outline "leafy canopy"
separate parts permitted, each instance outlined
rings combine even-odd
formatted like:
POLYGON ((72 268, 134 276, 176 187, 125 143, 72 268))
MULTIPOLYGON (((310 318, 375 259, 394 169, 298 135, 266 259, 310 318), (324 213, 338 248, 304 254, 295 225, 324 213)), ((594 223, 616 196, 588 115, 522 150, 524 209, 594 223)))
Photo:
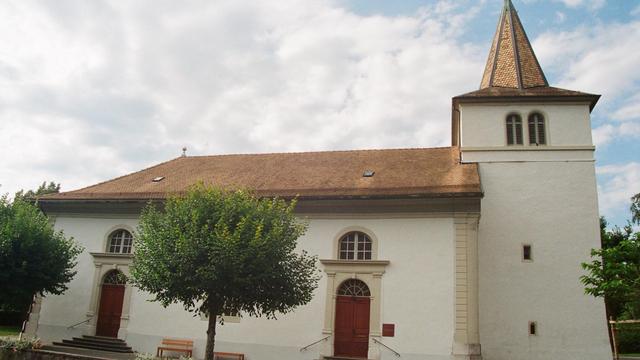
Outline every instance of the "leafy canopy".
POLYGON ((76 273, 74 269, 77 257, 83 250, 70 238, 65 238, 62 232, 56 232, 46 216, 35 206, 20 199, 9 202, 5 196, 0 198, 0 290, 0 307, 22 309, 25 304, 29 304, 34 295, 55 294, 62 294, 67 288, 66 284, 73 278, 76 273))
POLYGON ((48 183, 44 182, 35 190, 29 190, 27 191, 21 190, 15 193, 14 200, 23 200, 28 201, 36 198, 42 195, 54 193, 59 193, 61 185, 52 181, 48 183))
POLYGON ((183 197, 174 197, 167 200, 162 212, 151 205, 147 206, 142 213, 135 242, 135 256, 132 269, 133 282, 140 288, 151 293, 164 307, 179 301, 188 311, 208 313, 215 322, 215 315, 237 313, 274 318, 277 313, 287 313, 311 300, 313 291, 317 287, 318 271, 315 266, 316 259, 305 252, 296 253, 296 241, 306 230, 306 224, 301 223, 293 213, 295 201, 288 204, 280 199, 259 199, 245 191, 225 191, 198 184, 183 197))
MULTIPOLYGON (((588 263, 583 263, 582 267, 589 272, 580 278, 585 287, 585 293, 598 297, 604 297, 612 316, 627 318, 640 318, 640 232, 634 232, 630 224, 621 229, 615 226, 612 230, 606 230, 607 222, 602 218, 601 223, 602 249, 592 249, 591 253, 592 261, 588 263)), ((632 198, 632 202, 636 202, 640 197, 640 193, 632 198)), ((634 219, 640 215, 633 211, 633 204, 632 211, 634 219)))

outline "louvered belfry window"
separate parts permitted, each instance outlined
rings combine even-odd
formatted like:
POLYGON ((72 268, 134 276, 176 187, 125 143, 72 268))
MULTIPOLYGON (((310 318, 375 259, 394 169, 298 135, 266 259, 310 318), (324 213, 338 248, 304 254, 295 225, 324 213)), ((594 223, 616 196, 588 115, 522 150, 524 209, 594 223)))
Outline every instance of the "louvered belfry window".
POLYGON ((372 241, 367 235, 361 232, 351 232, 341 237, 339 245, 339 260, 371 260, 372 256, 372 241))
POLYGON ((539 113, 532 113, 529 117, 528 121, 529 137, 529 143, 532 145, 546 145, 545 121, 543 116, 539 113))
POLYGON ((506 121, 507 143, 509 145, 523 145, 522 125, 522 121, 520 116, 516 114, 509 114, 506 121))

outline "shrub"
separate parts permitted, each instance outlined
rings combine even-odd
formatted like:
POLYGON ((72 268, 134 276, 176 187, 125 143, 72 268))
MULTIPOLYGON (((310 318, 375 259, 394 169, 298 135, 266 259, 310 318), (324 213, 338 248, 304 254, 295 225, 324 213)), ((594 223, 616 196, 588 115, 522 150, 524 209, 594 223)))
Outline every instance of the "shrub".
POLYGON ((20 340, 14 339, 0 339, 0 351, 23 351, 31 349, 36 349, 41 347, 41 343, 39 339, 20 340))
POLYGON ((617 327, 616 335, 616 339, 618 343, 619 353, 640 353, 640 324, 619 324, 615 326, 617 327))

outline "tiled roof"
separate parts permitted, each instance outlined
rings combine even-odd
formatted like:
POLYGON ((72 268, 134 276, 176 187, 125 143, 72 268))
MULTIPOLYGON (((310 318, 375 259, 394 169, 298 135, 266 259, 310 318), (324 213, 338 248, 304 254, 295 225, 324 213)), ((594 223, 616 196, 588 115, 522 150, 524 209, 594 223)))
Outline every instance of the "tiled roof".
POLYGON ((232 155, 180 157, 134 173, 81 189, 42 197, 41 202, 68 200, 132 200, 161 199, 170 194, 181 194, 191 185, 200 181, 224 188, 243 188, 253 190, 260 196, 316 198, 407 197, 480 196, 481 190, 477 164, 460 164, 457 147, 440 148, 371 150, 232 155), (371 170, 375 172, 372 177, 363 177, 364 170, 371 170), (161 178, 160 182, 153 182, 154 178, 161 178))
POLYGON ((524 89, 549 85, 537 59, 517 13, 510 0, 505 0, 505 4, 498 24, 481 83, 480 88, 499 87, 524 89))
POLYGON ((558 88, 549 86, 543 71, 538 61, 515 8, 510 0, 504 0, 504 5, 490 51, 479 90, 467 93, 453 98, 454 105, 461 102, 492 102, 517 101, 578 102, 588 102, 592 110, 601 96, 586 93, 558 88))
POLYGON ((582 92, 547 86, 545 87, 537 87, 525 89, 498 87, 491 87, 485 88, 457 96, 453 98, 453 102, 477 102, 497 101, 501 102, 506 100, 519 101, 539 101, 543 100, 547 101, 578 102, 588 102, 592 110, 601 96, 582 92))

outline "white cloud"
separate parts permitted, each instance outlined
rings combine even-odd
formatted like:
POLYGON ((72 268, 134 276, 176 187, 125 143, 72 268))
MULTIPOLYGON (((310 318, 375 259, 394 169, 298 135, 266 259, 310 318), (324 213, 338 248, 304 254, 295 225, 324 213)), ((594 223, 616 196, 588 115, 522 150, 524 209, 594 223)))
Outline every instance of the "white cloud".
POLYGON ((603 146, 611 143, 612 141, 625 138, 640 139, 640 123, 634 122, 624 122, 626 123, 616 124, 607 123, 598 127, 593 130, 593 138, 595 146, 603 146))
POLYGON ((633 51, 640 42, 640 21, 635 21, 628 23, 613 23, 591 27, 580 27, 573 31, 565 32, 549 31, 536 38, 533 45, 543 67, 548 72, 554 72, 560 75, 559 86, 602 94, 605 102, 611 100, 616 96, 637 88, 640 81, 640 73, 636 70, 640 62, 640 51, 633 51))
POLYGON ((627 164, 599 166, 596 170, 600 180, 598 187, 600 211, 602 215, 609 216, 616 213, 626 213, 630 203, 630 198, 634 195, 640 192, 640 163, 636 162, 632 162, 627 164))
POLYGON ((464 8, 456 2, 445 1, 423 8, 418 15, 401 17, 359 16, 324 0, 264 2, 196 1, 77 2, 60 0, 54 3, 22 1, 0 3, 0 151, 7 159, 0 168, 0 193, 33 187, 45 180, 60 181, 66 190, 112 177, 179 155, 183 144, 194 154, 448 145, 450 139, 450 96, 475 89, 479 82, 488 44, 476 48, 458 39, 470 17, 476 16, 478 7, 464 8))
POLYGON ((566 21, 566 17, 565 13, 561 12, 562 11, 557 11, 556 14, 556 22, 559 23, 564 23, 565 19, 566 21))
POLYGON ((576 8, 582 6, 589 8, 594 10, 602 8, 606 3, 606 0, 554 0, 556 1, 564 3, 567 7, 574 8, 576 8))
POLYGON ((611 114, 611 119, 618 121, 625 121, 637 119, 640 119, 640 93, 637 93, 626 100, 621 107, 611 114))

